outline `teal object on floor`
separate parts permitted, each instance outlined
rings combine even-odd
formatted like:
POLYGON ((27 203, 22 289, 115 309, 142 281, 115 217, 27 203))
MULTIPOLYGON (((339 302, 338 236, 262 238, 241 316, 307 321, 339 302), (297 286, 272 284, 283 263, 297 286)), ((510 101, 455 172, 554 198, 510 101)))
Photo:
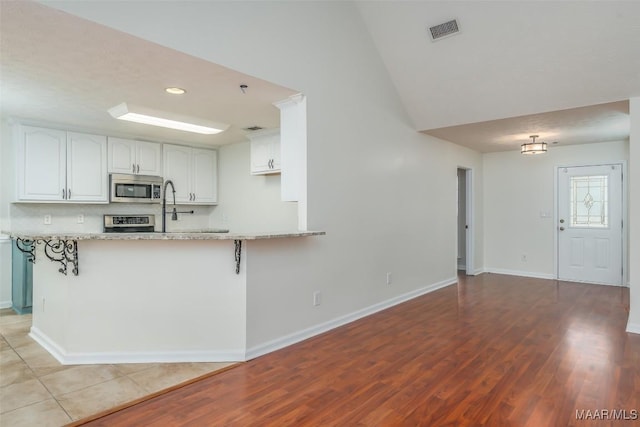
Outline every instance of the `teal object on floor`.
POLYGON ((13 241, 12 248, 12 307, 15 312, 19 314, 27 314, 32 312, 33 286, 33 267, 32 263, 28 261, 28 256, 19 250, 16 246, 15 241, 13 241))

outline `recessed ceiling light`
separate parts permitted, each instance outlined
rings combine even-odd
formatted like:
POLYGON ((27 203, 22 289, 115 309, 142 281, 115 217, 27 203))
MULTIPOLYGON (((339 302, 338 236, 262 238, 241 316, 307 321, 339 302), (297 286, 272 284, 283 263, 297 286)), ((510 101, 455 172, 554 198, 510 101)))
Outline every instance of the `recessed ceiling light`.
POLYGON ((178 87, 169 87, 165 88, 165 91, 170 94, 179 95, 186 93, 186 90, 178 87))
POLYGON ((108 110, 113 117, 118 119, 179 130, 203 134, 216 134, 222 132, 231 125, 208 121, 191 117, 185 117, 170 113, 153 110, 149 108, 131 105, 127 105, 126 103, 122 103, 108 110))

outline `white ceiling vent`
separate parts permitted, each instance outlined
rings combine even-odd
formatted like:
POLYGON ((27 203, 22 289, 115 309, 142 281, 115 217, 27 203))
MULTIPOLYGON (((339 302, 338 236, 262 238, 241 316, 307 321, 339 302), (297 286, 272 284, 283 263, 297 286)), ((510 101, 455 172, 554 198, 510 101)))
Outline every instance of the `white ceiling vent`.
POLYGON ((433 42, 449 36, 459 33, 459 28, 457 20, 453 19, 453 20, 434 26, 430 27, 429 31, 433 42))

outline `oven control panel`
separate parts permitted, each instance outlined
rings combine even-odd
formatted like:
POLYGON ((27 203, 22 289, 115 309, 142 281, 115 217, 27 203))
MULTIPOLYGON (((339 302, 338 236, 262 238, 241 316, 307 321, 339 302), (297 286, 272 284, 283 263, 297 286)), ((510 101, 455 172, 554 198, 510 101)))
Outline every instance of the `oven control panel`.
POLYGON ((155 227, 155 215, 104 215, 104 232, 153 232, 155 227))

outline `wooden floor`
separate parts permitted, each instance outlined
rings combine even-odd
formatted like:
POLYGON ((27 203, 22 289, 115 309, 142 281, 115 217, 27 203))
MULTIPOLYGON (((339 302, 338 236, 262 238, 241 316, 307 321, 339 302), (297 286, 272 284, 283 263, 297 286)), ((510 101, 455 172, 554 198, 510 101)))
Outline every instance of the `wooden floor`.
POLYGON ((261 357, 219 374, 88 423, 92 426, 259 426, 264 425, 287 426, 472 426, 583 426, 640 425, 640 421, 610 421, 614 418, 633 418, 640 408, 640 335, 625 333, 629 300, 628 288, 591 285, 491 274, 461 278, 459 283, 426 295, 279 351, 261 357), (589 419, 578 421, 577 414, 589 419))

